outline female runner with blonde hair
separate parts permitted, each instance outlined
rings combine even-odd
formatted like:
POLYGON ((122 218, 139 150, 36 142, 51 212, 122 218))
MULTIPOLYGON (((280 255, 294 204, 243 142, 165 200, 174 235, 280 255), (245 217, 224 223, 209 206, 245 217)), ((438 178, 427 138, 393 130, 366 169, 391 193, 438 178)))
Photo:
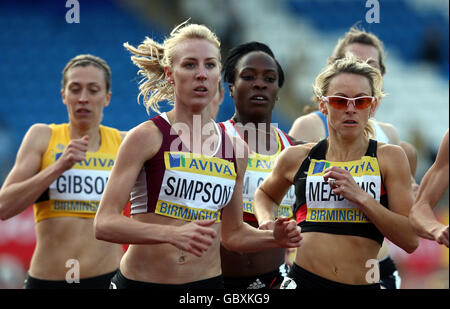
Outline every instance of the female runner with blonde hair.
POLYGON ((368 121, 382 96, 382 78, 379 70, 349 54, 347 57, 333 62, 315 79, 314 94, 319 101, 319 108, 327 117, 329 137, 319 142, 290 147, 282 152, 272 172, 255 192, 255 211, 260 225, 273 219, 270 209, 279 204, 291 185, 295 184, 296 200, 293 212, 302 231, 302 247, 298 249, 293 267, 280 288, 380 288, 378 270, 369 268, 378 265, 376 258, 385 237, 409 253, 413 252, 418 246, 418 239, 409 225, 408 219, 412 198, 408 161, 402 149, 398 146, 380 143, 369 138, 372 130, 368 121))
POLYGON ((173 109, 150 119, 130 131, 121 148, 99 208, 95 223, 96 236, 100 239, 130 245, 121 262, 120 269, 112 281, 112 288, 223 288, 220 260, 220 243, 233 250, 244 251, 254 251, 277 247, 298 247, 301 236, 295 222, 284 219, 278 220, 274 231, 260 231, 242 222, 242 181, 247 162, 247 151, 244 143, 227 135, 211 118, 210 103, 218 91, 220 76, 220 44, 215 34, 203 25, 183 23, 175 28, 162 45, 148 38, 137 49, 125 43, 126 48, 133 54, 132 60, 140 69, 139 73, 144 76, 140 86, 140 94, 148 108, 158 111, 158 103, 165 100, 173 103, 173 109), (131 219, 120 215, 124 203, 131 193, 131 219))

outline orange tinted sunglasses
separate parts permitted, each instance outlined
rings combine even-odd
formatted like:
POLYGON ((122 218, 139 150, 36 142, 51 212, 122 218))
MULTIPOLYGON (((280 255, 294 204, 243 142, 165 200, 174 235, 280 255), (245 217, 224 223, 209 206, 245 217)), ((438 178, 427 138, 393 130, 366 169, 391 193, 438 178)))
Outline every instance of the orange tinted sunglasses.
POLYGON ((372 96, 363 96, 354 98, 350 98, 339 96, 326 96, 328 97, 323 96, 322 99, 327 102, 333 107, 337 109, 347 109, 348 105, 352 102, 355 108, 360 110, 368 108, 374 102, 375 98, 372 96))

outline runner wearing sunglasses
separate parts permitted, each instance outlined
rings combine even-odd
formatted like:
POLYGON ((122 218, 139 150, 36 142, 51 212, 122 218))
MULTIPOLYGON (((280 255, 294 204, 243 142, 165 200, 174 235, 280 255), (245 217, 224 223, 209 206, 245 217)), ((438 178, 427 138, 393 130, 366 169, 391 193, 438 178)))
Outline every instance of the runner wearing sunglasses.
POLYGON ((371 96, 363 96, 355 98, 350 98, 339 96, 330 96, 326 97, 322 96, 322 100, 326 101, 328 103, 333 107, 337 109, 347 109, 349 105, 349 104, 353 104, 355 109, 365 109, 371 106, 375 100, 375 98, 371 96))
MULTIPOLYGON (((351 52, 359 58, 365 61, 367 60, 369 64, 379 69, 382 75, 384 76, 386 69, 384 62, 384 49, 383 44, 378 37, 373 34, 352 27, 338 42, 332 55, 328 60, 328 63, 332 62, 345 56, 346 52, 351 52)), ((307 106, 305 110, 306 114, 296 119, 292 126, 289 135, 298 140, 311 141, 317 141, 328 136, 328 131, 325 116, 319 111, 307 106)), ((402 146, 408 158, 413 179, 413 189, 416 193, 418 186, 414 180, 417 164, 417 153, 414 147, 405 141, 401 141, 396 128, 391 124, 379 121, 372 117, 371 121, 375 131, 376 140, 402 146)))
POLYGON ((315 80, 314 95, 318 102, 320 111, 326 115, 329 137, 319 142, 289 147, 281 153, 274 168, 255 193, 255 213, 260 225, 274 220, 271 208, 279 204, 291 185, 295 185, 296 201, 294 205, 294 213, 303 235, 301 248, 297 250, 294 265, 280 288, 351 288, 380 289, 376 258, 385 237, 410 254, 418 247, 418 238, 407 221, 412 201, 411 183, 407 158, 400 146, 382 143, 370 138, 373 133, 369 120, 382 96, 382 77, 379 71, 349 53, 345 58, 337 60, 326 67, 315 80))
MULTIPOLYGON (((383 44, 378 37, 373 34, 352 27, 338 42, 332 55, 327 62, 329 63, 344 57, 346 52, 351 52, 357 57, 367 62, 372 66, 379 69, 382 75, 387 71, 384 62, 384 51, 383 44)), ((300 140, 315 142, 321 139, 328 137, 328 129, 326 115, 317 110, 300 117, 295 121, 289 133, 293 137, 300 140)), ((399 135, 396 129, 393 125, 378 121, 373 118, 369 120, 374 129, 374 136, 377 141, 401 146, 407 155, 410 167, 413 192, 416 193, 418 186, 414 179, 417 165, 417 153, 414 147, 410 144, 400 140, 399 135)), ((396 266, 389 254, 388 244, 384 243, 379 253, 381 284, 384 288, 391 289, 398 289, 401 285, 401 278, 397 270, 396 266)), ((311 110, 308 105, 307 110, 311 110)))

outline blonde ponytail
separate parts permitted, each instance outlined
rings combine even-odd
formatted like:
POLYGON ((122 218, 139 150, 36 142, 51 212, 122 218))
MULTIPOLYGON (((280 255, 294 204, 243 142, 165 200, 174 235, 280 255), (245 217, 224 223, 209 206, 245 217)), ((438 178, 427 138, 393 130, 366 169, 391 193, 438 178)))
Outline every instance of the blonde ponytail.
POLYGON ((171 32, 169 38, 165 39, 164 43, 160 44, 148 37, 136 48, 127 43, 123 44, 126 49, 132 53, 131 60, 139 69, 138 73, 142 78, 139 84, 139 88, 138 103, 141 96, 143 99, 143 103, 149 113, 150 109, 160 114, 159 106, 159 102, 166 100, 170 104, 174 105, 174 86, 167 81, 165 75, 165 67, 172 68, 176 45, 185 40, 194 38, 207 40, 215 45, 218 49, 219 63, 220 61, 220 43, 216 35, 204 25, 192 24, 188 24, 188 20, 173 28, 171 32))

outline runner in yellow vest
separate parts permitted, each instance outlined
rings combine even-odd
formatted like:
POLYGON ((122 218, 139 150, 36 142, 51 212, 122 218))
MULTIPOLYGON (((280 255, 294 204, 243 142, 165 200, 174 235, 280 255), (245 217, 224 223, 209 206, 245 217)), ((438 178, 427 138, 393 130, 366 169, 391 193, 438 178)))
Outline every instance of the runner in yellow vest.
POLYGON ((35 124, 27 132, 17 155, 17 159, 0 192, 0 214, 2 219, 7 219, 18 214, 34 203, 34 209, 36 225, 36 247, 32 257, 25 285, 26 288, 108 288, 110 280, 118 268, 123 251, 122 246, 97 240, 94 235, 93 221, 120 144, 125 132, 100 125, 103 115, 103 108, 109 105, 111 97, 111 72, 105 61, 92 55, 78 55, 70 60, 64 69, 61 94, 68 111, 69 122, 62 124, 35 124))

